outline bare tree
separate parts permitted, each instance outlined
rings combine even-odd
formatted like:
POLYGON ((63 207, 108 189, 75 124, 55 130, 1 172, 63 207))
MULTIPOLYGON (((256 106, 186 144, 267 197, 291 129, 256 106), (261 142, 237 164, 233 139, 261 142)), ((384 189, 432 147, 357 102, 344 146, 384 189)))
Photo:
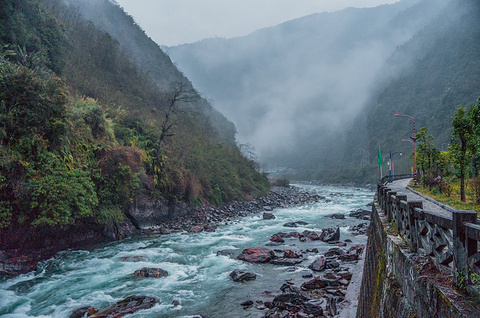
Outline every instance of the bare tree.
POLYGON ((167 138, 174 136, 174 134, 171 130, 176 123, 177 116, 181 113, 181 104, 190 102, 194 101, 198 99, 198 95, 190 86, 185 83, 179 82, 178 81, 173 83, 170 90, 165 93, 165 101, 162 106, 164 113, 164 119, 161 127, 160 142, 161 143, 167 138))

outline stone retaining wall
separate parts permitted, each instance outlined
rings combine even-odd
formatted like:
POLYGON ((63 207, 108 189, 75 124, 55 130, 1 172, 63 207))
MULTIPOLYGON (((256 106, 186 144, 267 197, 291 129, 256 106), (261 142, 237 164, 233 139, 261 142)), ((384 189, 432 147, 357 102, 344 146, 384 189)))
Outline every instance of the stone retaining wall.
POLYGON ((469 299, 453 287, 453 280, 451 275, 440 272, 429 258, 416 253, 411 253, 408 245, 398 234, 395 227, 387 221, 386 217, 376 203, 373 207, 372 221, 369 230, 369 238, 366 251, 364 272, 362 282, 357 313, 357 318, 388 317, 433 317, 479 317, 480 312, 475 304, 475 300, 469 299))

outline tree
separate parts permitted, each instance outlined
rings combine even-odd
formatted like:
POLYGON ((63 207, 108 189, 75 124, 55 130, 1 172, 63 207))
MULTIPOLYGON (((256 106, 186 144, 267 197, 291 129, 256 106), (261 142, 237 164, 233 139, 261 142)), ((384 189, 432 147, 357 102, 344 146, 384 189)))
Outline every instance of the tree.
POLYGON ((164 94, 165 103, 162 108, 164 114, 164 118, 161 127, 160 135, 159 140, 161 145, 165 139, 174 135, 171 131, 172 127, 176 124, 176 118, 179 114, 181 110, 181 103, 186 103, 194 101, 198 97, 194 91, 188 89, 188 87, 185 83, 179 82, 174 82, 170 90, 164 94))
POLYGON ((422 127, 416 135, 418 141, 417 152, 417 163, 423 175, 422 181, 425 188, 428 184, 431 188, 433 184, 432 181, 432 177, 436 177, 433 175, 436 169, 437 171, 436 163, 439 157, 439 151, 435 147, 433 143, 434 137, 428 133, 428 127, 422 127))
POLYGON ((452 139, 449 146, 450 152, 452 153, 453 163, 460 177, 460 189, 461 201, 466 202, 465 191, 465 179, 468 167, 477 148, 477 138, 475 134, 475 122, 474 118, 479 118, 478 107, 473 107, 469 110, 459 105, 452 119, 452 124, 453 128, 452 133, 452 139))

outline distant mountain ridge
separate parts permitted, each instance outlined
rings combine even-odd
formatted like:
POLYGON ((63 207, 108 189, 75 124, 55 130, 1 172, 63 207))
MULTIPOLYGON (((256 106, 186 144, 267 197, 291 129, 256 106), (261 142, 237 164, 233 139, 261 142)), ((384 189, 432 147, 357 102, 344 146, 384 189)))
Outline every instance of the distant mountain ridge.
POLYGON ((166 52, 201 92, 214 100, 217 108, 236 124, 241 142, 250 142, 257 149, 261 159, 272 166, 290 166, 307 177, 328 166, 334 166, 345 158, 344 148, 347 138, 345 131, 349 130, 356 117, 370 100, 378 85, 387 81, 412 63, 396 64, 398 69, 382 67, 397 48, 406 43, 431 22, 441 11, 449 1, 417 0, 404 0, 394 4, 362 9, 349 8, 338 12, 315 14, 257 31, 245 37, 230 39, 208 39, 196 43, 166 48, 166 52))

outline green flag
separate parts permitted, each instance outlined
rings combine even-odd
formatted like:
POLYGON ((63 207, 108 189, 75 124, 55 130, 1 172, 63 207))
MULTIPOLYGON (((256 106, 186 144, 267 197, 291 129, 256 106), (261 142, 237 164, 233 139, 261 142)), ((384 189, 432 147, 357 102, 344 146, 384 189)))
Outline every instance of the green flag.
POLYGON ((381 153, 380 146, 378 149, 378 162, 379 166, 383 166, 382 165, 384 166, 381 153))

